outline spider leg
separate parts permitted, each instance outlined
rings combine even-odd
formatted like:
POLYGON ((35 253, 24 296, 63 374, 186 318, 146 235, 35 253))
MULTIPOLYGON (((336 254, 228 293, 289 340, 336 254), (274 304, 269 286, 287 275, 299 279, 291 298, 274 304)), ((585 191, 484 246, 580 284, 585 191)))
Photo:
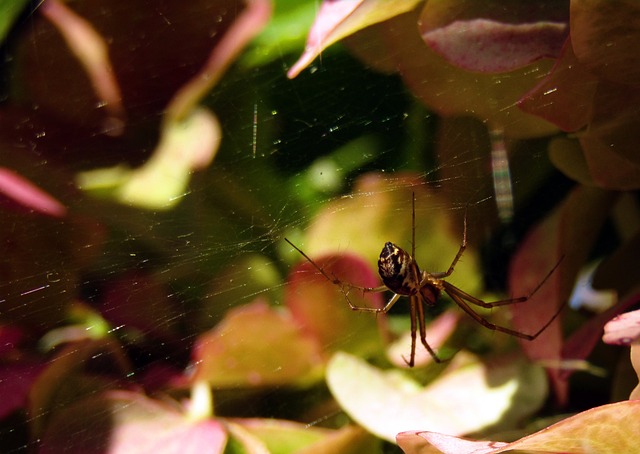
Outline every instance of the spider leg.
POLYGON ((502 300, 486 302, 467 293, 450 283, 442 280, 445 290, 448 294, 455 293, 466 301, 472 304, 485 308, 491 308, 504 305, 522 303, 528 301, 535 292, 531 293, 530 295, 502 300))
POLYGON ((320 266, 305 253, 301 249, 294 245, 291 241, 286 238, 284 238, 286 242, 302 255, 306 260, 310 263, 329 281, 336 285, 342 285, 342 282, 334 276, 332 277, 327 274, 320 266))
MULTIPOLYGON (((420 339, 422 344, 436 363, 441 363, 442 361, 436 354, 428 343, 426 339, 426 334, 425 317, 424 304, 421 297, 415 296, 411 298, 417 299, 416 300, 418 311, 418 319, 420 334, 420 339)), ((412 357, 412 363, 413 361, 413 355, 412 357)))
POLYGON ((411 342, 411 350, 410 359, 408 360, 403 356, 404 361, 409 367, 413 367, 415 363, 415 355, 417 332, 419 329, 420 337, 420 341, 432 358, 435 363, 441 363, 442 361, 428 343, 426 339, 426 328, 424 307, 420 298, 416 295, 410 297, 411 342))
POLYGON ((565 304, 560 305, 559 309, 554 314, 538 331, 532 334, 523 333, 503 326, 493 324, 475 312, 467 303, 464 296, 456 291, 461 291, 455 287, 451 286, 449 287, 445 287, 445 291, 463 311, 485 327, 492 330, 501 332, 512 336, 531 341, 537 338, 560 314, 565 305, 565 304))
POLYGON ((342 287, 348 287, 350 291, 352 289, 361 291, 365 293, 375 292, 376 293, 382 292, 388 290, 386 286, 372 287, 363 287, 350 284, 344 283, 340 280, 334 276, 331 276, 311 258, 299 248, 286 238, 284 238, 286 242, 302 255, 309 263, 329 281, 335 285, 342 287))
POLYGON ((411 337, 411 347, 410 360, 408 361, 403 357, 404 361, 406 362, 409 367, 413 367, 415 358, 416 336, 417 329, 416 324, 417 315, 416 312, 416 300, 414 296, 411 296, 410 301, 410 313, 411 331, 410 329, 411 337))
POLYGON ((453 292, 458 294, 463 299, 472 304, 486 308, 491 308, 499 306, 522 303, 527 301, 534 296, 554 272, 558 267, 564 258, 563 255, 558 262, 554 266, 533 290, 528 295, 519 297, 489 302, 485 302, 465 292, 459 288, 448 282, 442 281, 443 284, 447 293, 453 292))
POLYGON ((454 300, 459 307, 476 321, 485 327, 492 330, 501 332, 520 338, 528 340, 534 340, 538 333, 535 336, 524 333, 498 325, 493 324, 472 310, 471 308, 464 300, 461 296, 453 292, 446 290, 447 294, 454 300))
POLYGON ((463 237, 458 251, 447 271, 443 272, 434 273, 430 273, 432 277, 438 279, 442 279, 450 276, 453 272, 456 265, 462 256, 467 246, 467 212, 465 208, 464 220, 463 225, 463 237))

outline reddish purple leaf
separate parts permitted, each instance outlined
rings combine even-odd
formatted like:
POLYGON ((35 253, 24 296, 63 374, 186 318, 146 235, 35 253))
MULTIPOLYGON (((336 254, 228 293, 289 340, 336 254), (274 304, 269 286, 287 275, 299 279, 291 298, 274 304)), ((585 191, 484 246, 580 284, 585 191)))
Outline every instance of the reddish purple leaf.
MULTIPOLYGON (((363 354, 381 350, 380 340, 376 319, 383 320, 385 316, 368 313, 359 313, 350 309, 345 294, 341 292, 340 288, 318 272, 309 262, 304 261, 292 269, 285 293, 285 304, 289 307, 294 318, 307 335, 311 336, 326 350, 332 352, 341 350, 363 354)), ((330 276, 334 276, 343 282, 366 287, 379 287, 380 282, 366 262, 355 255, 346 254, 320 257, 316 262, 330 276)), ((364 294, 358 290, 345 288, 348 297, 353 305, 361 307, 379 308, 383 305, 381 292, 364 294)))
POLYGON ((0 420, 14 411, 25 407, 27 402, 27 398, 33 384, 44 367, 44 364, 36 364, 25 361, 20 362, 4 363, 0 364, 0 396, 3 396, 0 400, 0 420))
POLYGON ((131 271, 106 284, 100 311, 104 317, 114 326, 122 326, 125 330, 130 329, 139 330, 143 335, 151 338, 172 339, 176 328, 169 323, 178 318, 177 312, 169 296, 169 291, 161 283, 157 282, 150 276, 142 272, 131 271))
POLYGON ((544 22, 513 24, 485 19, 474 19, 465 21, 455 21, 443 27, 422 32, 422 38, 432 49, 451 63, 466 70, 486 73, 511 71, 545 57, 554 58, 558 56, 567 34, 567 27, 566 23, 544 22))
MULTIPOLYGON (((533 297, 525 303, 512 306, 513 324, 518 331, 532 334, 539 330, 568 299, 579 270, 584 264, 591 246, 597 237, 601 226, 609 212, 613 195, 593 188, 581 187, 569 194, 562 206, 549 217, 531 231, 521 246, 512 264, 509 279, 511 292, 515 296, 528 294, 558 262, 563 257, 561 264, 533 297), (581 248, 571 247, 576 238, 580 238, 581 248)), ((553 363, 561 360, 561 353, 563 344, 560 324, 557 319, 533 341, 522 340, 522 348, 530 358, 548 360, 553 363)), ((551 369, 549 372, 559 400, 563 402, 566 397, 567 384, 560 371, 551 369)))
POLYGON ((565 131, 575 131, 585 126, 589 120, 593 98, 597 87, 597 80, 577 59, 573 51, 570 38, 564 45, 560 56, 548 76, 541 81, 518 101, 518 106, 524 111, 541 117, 551 122, 565 131))

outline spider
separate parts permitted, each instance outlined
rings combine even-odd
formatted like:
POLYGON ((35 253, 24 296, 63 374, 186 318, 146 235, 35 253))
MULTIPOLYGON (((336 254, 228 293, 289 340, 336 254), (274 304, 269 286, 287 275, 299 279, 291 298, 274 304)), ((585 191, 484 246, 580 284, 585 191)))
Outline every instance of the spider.
POLYGON ((558 317, 564 305, 535 333, 529 334, 491 323, 473 310, 469 304, 489 308, 526 302, 538 291, 557 268, 564 257, 560 259, 544 278, 528 295, 490 302, 486 302, 469 294, 444 279, 452 274, 467 246, 467 221, 465 212, 462 241, 457 252, 447 271, 432 273, 421 271, 414 257, 415 253, 415 192, 412 197, 412 250, 411 255, 401 248, 391 242, 386 242, 380 254, 378 262, 378 271, 384 285, 377 287, 362 287, 346 283, 330 275, 303 251, 285 237, 285 241, 297 251, 309 262, 329 281, 339 287, 351 309, 357 311, 380 313, 387 313, 401 297, 407 296, 410 300, 411 342, 410 360, 403 358, 409 367, 413 367, 415 362, 416 339, 418 330, 421 343, 436 363, 442 362, 426 339, 425 312, 424 306, 435 306, 442 292, 446 293, 461 309, 477 322, 489 329, 530 341, 535 339, 558 317), (390 291, 394 294, 381 309, 353 305, 347 293, 353 289, 358 290, 364 293, 390 291))

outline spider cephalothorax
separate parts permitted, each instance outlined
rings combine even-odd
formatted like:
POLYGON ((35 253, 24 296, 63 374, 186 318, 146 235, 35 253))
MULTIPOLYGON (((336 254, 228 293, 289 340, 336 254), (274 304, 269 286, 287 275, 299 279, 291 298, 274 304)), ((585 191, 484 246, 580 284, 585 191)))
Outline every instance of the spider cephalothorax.
POLYGON ((378 272, 385 286, 395 293, 405 296, 415 295, 419 291, 420 285, 420 271, 416 262, 408 253, 391 242, 387 242, 384 246, 380 254, 378 262, 378 272))

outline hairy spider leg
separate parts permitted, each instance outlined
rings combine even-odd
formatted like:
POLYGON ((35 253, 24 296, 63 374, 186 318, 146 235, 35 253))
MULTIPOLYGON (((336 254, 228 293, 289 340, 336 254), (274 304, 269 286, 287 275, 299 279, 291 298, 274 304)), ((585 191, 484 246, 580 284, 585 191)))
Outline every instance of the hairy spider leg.
POLYGON ((447 271, 443 272, 429 273, 424 273, 422 285, 427 282, 429 276, 436 279, 442 279, 451 275, 454 271, 455 267, 465 251, 467 246, 467 212, 465 208, 463 224, 463 237, 458 251, 447 271))
POLYGON ((302 255, 308 262, 330 282, 339 287, 351 310, 358 311, 380 313, 386 313, 396 303, 400 296, 396 294, 381 308, 373 308, 365 306, 357 306, 352 303, 348 295, 350 290, 353 289, 367 293, 380 293, 388 290, 387 286, 371 287, 365 287, 357 286, 343 282, 334 276, 331 276, 311 258, 299 248, 286 238, 284 238, 286 242, 302 255), (347 287, 349 291, 345 291, 345 287, 347 287))
POLYGON ((411 343, 410 358, 408 362, 404 356, 402 357, 409 367, 413 367, 415 363, 416 339, 418 330, 419 328, 420 337, 420 341, 432 358, 437 363, 441 363, 442 361, 429 344, 426 339, 426 334, 425 313, 423 303, 430 304, 429 302, 423 301, 424 297, 421 292, 419 295, 412 295, 410 298, 411 343), (418 328, 416 330, 416 318, 417 322, 418 328))
POLYGON ((452 290, 454 291, 465 300, 472 304, 486 308, 491 308, 500 306, 520 303, 524 303, 534 296, 537 292, 545 283, 560 265, 564 258, 564 254, 544 278, 528 295, 519 297, 489 302, 485 302, 467 293, 450 283, 445 281, 442 282, 444 286, 445 290, 452 290))
POLYGON ((490 302, 485 302, 467 293, 447 281, 442 281, 444 291, 452 298, 461 309, 486 328, 530 341, 536 339, 561 313, 566 303, 562 304, 552 316, 539 330, 532 334, 523 333, 519 331, 498 325, 493 324, 475 312, 467 303, 470 303, 485 308, 491 308, 506 305, 523 303, 531 299, 558 267, 564 258, 563 255, 553 268, 549 271, 545 277, 528 295, 520 297, 490 302))
MULTIPOLYGON (((439 280, 452 274, 456 265, 462 256, 467 246, 467 213, 465 209, 463 225, 463 237, 459 248, 447 271, 435 273, 429 273, 423 270, 419 285, 419 295, 410 296, 411 344, 410 360, 408 361, 402 356, 409 367, 413 367, 415 362, 415 353, 417 332, 416 325, 416 317, 418 327, 420 334, 420 341, 432 358, 437 364, 442 362, 426 339, 426 332, 425 313, 423 304, 432 305, 436 304, 440 291, 443 290, 442 284, 439 280), (430 297, 425 296, 424 291, 425 287, 429 287, 431 291, 430 297)), ((415 257, 415 192, 412 195, 412 257, 415 257)))

